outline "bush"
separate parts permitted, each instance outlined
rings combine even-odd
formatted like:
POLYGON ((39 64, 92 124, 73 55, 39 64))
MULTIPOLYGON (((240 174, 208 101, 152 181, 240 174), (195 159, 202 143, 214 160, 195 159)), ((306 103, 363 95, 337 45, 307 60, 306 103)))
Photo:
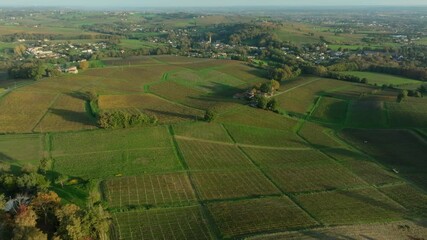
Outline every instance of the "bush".
POLYGON ((100 114, 98 122, 101 128, 109 129, 126 128, 141 126, 155 125, 158 121, 155 116, 150 116, 146 114, 142 113, 133 113, 122 111, 115 111, 111 112, 104 112, 100 114))
POLYGON ((214 121, 216 117, 216 113, 215 112, 211 110, 208 110, 205 112, 204 119, 206 122, 210 122, 214 121))

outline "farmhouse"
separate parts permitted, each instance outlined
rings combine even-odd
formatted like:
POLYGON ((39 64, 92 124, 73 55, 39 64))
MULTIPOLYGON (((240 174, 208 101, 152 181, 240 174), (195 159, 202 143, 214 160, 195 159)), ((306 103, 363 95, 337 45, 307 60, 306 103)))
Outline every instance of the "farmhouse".
POLYGON ((71 67, 65 70, 65 72, 73 74, 78 74, 78 70, 77 67, 73 66, 75 67, 71 67))

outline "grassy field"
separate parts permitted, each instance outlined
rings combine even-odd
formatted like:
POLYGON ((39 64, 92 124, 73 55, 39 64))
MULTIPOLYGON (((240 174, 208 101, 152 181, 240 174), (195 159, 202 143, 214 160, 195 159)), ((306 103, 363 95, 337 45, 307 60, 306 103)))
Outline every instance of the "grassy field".
POLYGON ((37 166, 42 158, 44 157, 44 153, 45 139, 43 135, 35 134, 27 134, 23 135, 0 135, 0 162, 4 162, 9 163, 15 165, 19 165, 23 163, 29 163, 33 165, 33 166, 37 166), (23 148, 26 151, 22 151, 23 148))
POLYGON ((208 205, 209 210, 211 211, 217 225, 220 230, 223 237, 228 238, 234 237, 266 231, 270 231, 282 229, 299 229, 317 225, 318 224, 288 198, 282 197, 280 198, 273 198, 249 200, 230 202, 215 203, 208 205), (257 219, 257 221, 253 221, 253 219, 257 219))
POLYGON ((373 84, 382 85, 384 84, 388 85, 390 84, 398 86, 401 85, 413 84, 417 84, 421 85, 422 82, 417 80, 386 74, 377 73, 365 72, 349 71, 351 72, 342 72, 345 74, 356 76, 360 78, 365 78, 367 79, 369 84, 373 84))

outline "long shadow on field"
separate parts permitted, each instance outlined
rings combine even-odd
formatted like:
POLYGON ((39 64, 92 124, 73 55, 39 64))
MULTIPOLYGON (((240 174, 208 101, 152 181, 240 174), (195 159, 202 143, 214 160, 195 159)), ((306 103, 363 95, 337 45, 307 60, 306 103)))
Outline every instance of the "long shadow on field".
POLYGON ((145 109, 148 111, 152 112, 156 114, 169 116, 178 118, 189 119, 193 120, 197 118, 197 116, 196 115, 186 114, 179 113, 175 112, 164 111, 152 109, 145 109))
POLYGON ((12 162, 16 162, 16 160, 9 156, 1 152, 0 153, 0 163, 5 162, 11 163, 12 162))
POLYGON ((63 118, 65 120, 70 122, 74 122, 83 124, 91 126, 96 126, 96 124, 94 120, 90 118, 86 112, 78 112, 62 109, 49 109, 49 112, 59 116, 63 118))
POLYGON ((81 100, 86 101, 88 100, 88 96, 87 93, 76 91, 72 91, 74 92, 65 93, 65 95, 81 100))

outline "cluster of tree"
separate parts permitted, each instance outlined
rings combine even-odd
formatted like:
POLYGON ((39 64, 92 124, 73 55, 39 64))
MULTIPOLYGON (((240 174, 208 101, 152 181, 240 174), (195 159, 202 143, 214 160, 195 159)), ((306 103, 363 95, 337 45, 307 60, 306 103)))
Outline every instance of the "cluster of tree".
POLYGON ((328 71, 335 71, 339 72, 348 71, 365 71, 397 75, 414 79, 422 80, 423 81, 427 81, 427 67, 420 67, 415 64, 408 64, 398 63, 390 59, 380 55, 374 55, 372 56, 356 57, 352 57, 344 62, 336 63, 328 67, 328 71))
POLYGON ((278 101, 275 99, 277 98, 268 98, 264 96, 260 95, 259 95, 255 97, 256 105, 257 107, 261 109, 268 110, 278 113, 279 112, 279 108, 278 101))
POLYGON ((46 170, 50 169, 49 160, 43 160, 38 168, 28 165, 23 166, 19 171, 11 169, 10 165, 1 163, 0 167, 0 239, 23 239, 21 240, 34 239, 41 240, 45 239, 66 240, 95 239, 107 239, 111 219, 109 215, 98 202, 92 201, 87 209, 83 209, 75 205, 71 204, 61 205, 61 199, 55 192, 49 191, 49 187, 53 184, 46 176, 46 170))
POLYGON ((115 111, 108 111, 100 113, 98 119, 98 123, 101 128, 110 129, 124 128, 128 128, 140 126, 155 125, 158 121, 157 116, 150 115, 137 111, 131 111, 133 112, 122 110, 124 111, 117 110, 115 111))
POLYGON ((427 94, 427 87, 426 87, 423 85, 416 90, 403 90, 398 94, 397 99, 396 99, 399 103, 404 101, 407 97, 422 97, 427 94))
POLYGON ((210 122, 214 121, 217 115, 215 111, 211 109, 207 109, 209 110, 206 110, 204 117, 204 119, 206 122, 210 122))
POLYGON ((302 72, 301 69, 295 66, 293 67, 291 67, 285 64, 281 67, 277 68, 270 68, 267 70, 269 79, 273 79, 279 81, 284 81, 292 79, 297 77, 300 76, 302 72))
POLYGON ((29 79, 40 80, 42 77, 57 76, 62 73, 54 67, 39 61, 36 61, 32 62, 18 62, 12 65, 8 70, 9 77, 15 79, 29 79))
POLYGON ((279 90, 280 86, 280 82, 275 80, 272 80, 267 82, 260 84, 262 85, 256 86, 253 88, 253 92, 255 89, 255 94, 258 89, 261 93, 265 93, 272 94, 276 91, 279 90))
MULTIPOLYGON (((31 40, 42 40, 46 39, 51 40, 70 40, 70 35, 54 34, 32 33, 28 33, 20 32, 22 33, 18 33, 3 35, 0 36, 0 41, 5 42, 16 42, 20 39, 31 40)), ((82 35, 80 35, 72 36, 73 39, 105 39, 107 35, 80 34, 82 35)))
POLYGON ((368 82, 367 78, 361 78, 357 76, 347 74, 336 72, 328 72, 324 77, 340 80, 348 81, 351 82, 362 83, 367 84, 368 82))

